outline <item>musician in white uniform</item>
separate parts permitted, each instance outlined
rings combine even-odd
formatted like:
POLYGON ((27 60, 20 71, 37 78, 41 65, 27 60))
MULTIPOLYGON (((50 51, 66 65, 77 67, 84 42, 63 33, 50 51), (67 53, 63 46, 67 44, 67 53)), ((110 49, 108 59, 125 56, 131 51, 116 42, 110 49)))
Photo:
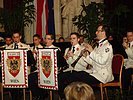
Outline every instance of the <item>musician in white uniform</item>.
MULTIPOLYGON (((37 83, 38 79, 38 72, 37 71, 29 75, 29 87, 32 92, 33 98, 37 100, 41 100, 39 99, 43 100, 48 96, 47 91, 47 90, 39 88, 38 85, 38 81, 37 83)), ((54 36, 51 34, 47 34, 45 37, 45 45, 47 45, 43 48, 58 48, 57 55, 57 67, 60 68, 60 67, 65 66, 66 62, 65 63, 65 58, 64 60, 62 55, 61 55, 59 47, 54 46, 53 44, 54 40, 54 36)))
POLYGON ((123 48, 124 47, 126 52, 128 56, 128 60, 127 58, 124 63, 125 63, 125 67, 126 69, 131 68, 133 68, 133 32, 127 32, 127 35, 128 43, 124 42, 123 44, 123 48))
POLYGON ((30 47, 30 46, 21 42, 21 38, 22 38, 21 34, 18 32, 14 32, 12 37, 13 41, 14 42, 5 49, 29 49, 30 47))
POLYGON ((71 71, 72 73, 73 69, 75 71, 81 71, 86 69, 87 63, 82 60, 84 59, 80 58, 76 64, 74 65, 76 66, 72 66, 72 65, 75 61, 80 55, 82 50, 84 50, 84 46, 81 46, 79 43, 79 37, 78 33, 72 33, 71 32, 70 37, 71 41, 70 39, 72 45, 71 48, 67 48, 65 51, 65 52, 64 56, 66 60, 69 65, 69 69, 68 67, 65 71, 64 69, 64 72, 71 71))
MULTIPOLYGON (((81 57, 85 60, 83 61, 86 62, 91 65, 92 65, 92 68, 88 69, 86 69, 76 72, 71 75, 72 78, 68 78, 68 82, 70 83, 75 81, 79 81, 84 82, 90 85, 102 82, 102 83, 106 83, 112 81, 114 78, 112 72, 112 65, 111 67, 112 63, 113 53, 112 47, 106 38, 107 38, 107 34, 109 30, 109 28, 105 25, 102 25, 98 26, 98 28, 96 32, 97 39, 99 40, 99 45, 93 49, 91 45, 87 44, 86 46, 85 44, 85 49, 90 52, 90 54, 86 56, 85 54, 84 57, 81 57)), ((64 88, 63 86, 62 88, 64 88)))
MULTIPOLYGON (((43 48, 43 46, 41 44, 41 39, 39 34, 35 34, 33 37, 33 46, 30 47, 32 48, 30 48, 34 57, 35 61, 36 63, 37 61, 37 51, 39 48, 43 48)), ((35 66, 32 66, 31 68, 31 72, 35 71, 37 68, 36 64, 35 66)))
POLYGON ((47 34, 45 38, 45 46, 46 44, 45 48, 58 48, 58 49, 60 48, 53 45, 54 41, 54 36, 51 34, 47 34))
POLYGON ((125 49, 126 54, 127 52, 128 59, 124 59, 124 65, 122 77, 123 89, 128 89, 131 84, 131 76, 133 73, 133 31, 131 30, 129 31, 128 31, 126 35, 127 35, 127 38, 128 42, 126 43, 127 42, 123 42, 123 46, 125 49))
POLYGON ((21 39, 22 37, 20 32, 14 32, 12 36, 13 41, 14 42, 5 49, 27 49, 28 50, 27 53, 27 60, 28 70, 30 73, 30 69, 32 68, 29 68, 35 64, 35 62, 34 58, 30 49, 30 46, 21 42, 21 39))
POLYGON ((87 69, 83 71, 81 71, 77 73, 73 76, 75 80, 72 81, 81 81, 86 83, 90 85, 102 82, 102 83, 106 83, 112 81, 113 81, 114 78, 112 72, 112 65, 111 67, 112 63, 113 53, 112 47, 106 38, 107 38, 109 32, 109 28, 105 25, 99 25, 96 32, 97 39, 99 40, 99 45, 93 49, 91 45, 89 45, 89 44, 85 46, 86 50, 87 50, 91 53, 85 57, 84 58, 85 61, 91 65, 92 65, 92 68, 91 69, 87 69))
POLYGON ((9 35, 5 37, 5 45, 1 46, 0 45, 0 50, 2 48, 6 49, 11 43, 12 45, 12 37, 9 35))
MULTIPOLYGON (((13 41, 14 42, 5 49, 27 49, 28 50, 27 53, 27 65, 29 70, 30 70, 30 66, 34 65, 35 62, 31 51, 29 50, 30 48, 30 46, 21 42, 21 38, 22 38, 21 34, 18 32, 14 32, 12 36, 13 41)), ((20 93, 19 93, 21 89, 11 89, 12 100, 19 100, 20 98, 20 93)))
POLYGON ((37 50, 39 48, 43 48, 43 46, 41 44, 41 40, 40 35, 36 34, 33 36, 33 44, 35 44, 31 47, 31 51, 37 50))
MULTIPOLYGON (((36 65, 32 67, 31 70, 32 73, 29 75, 29 81, 28 79, 29 83, 29 89, 30 89, 32 93, 33 99, 37 100, 41 99, 45 99, 46 96, 47 98, 47 94, 46 90, 43 89, 38 87, 38 74, 37 65, 36 65)), ((37 62, 37 52, 39 48, 43 48, 43 46, 41 44, 41 40, 40 35, 36 34, 33 36, 33 47, 32 45, 31 50, 33 54, 36 64, 37 62)))
POLYGON ((63 92, 65 87, 70 83, 71 83, 71 78, 73 78, 73 74, 79 72, 77 71, 82 71, 86 69, 87 65, 87 63, 83 61, 83 58, 81 57, 80 56, 82 50, 84 50, 84 47, 79 44, 79 34, 75 32, 76 33, 71 33, 70 36, 70 41, 72 46, 71 47, 66 49, 65 52, 64 57, 66 60, 68 64, 69 65, 67 69, 66 69, 61 73, 59 73, 58 78, 59 94, 62 99, 63 95, 63 92), (79 59, 79 60, 76 59, 80 58, 79 59))
MULTIPOLYGON (((13 41, 14 42, 5 49, 27 49, 28 50, 27 53, 28 57, 27 55, 27 65, 30 66, 34 64, 35 63, 32 53, 30 49, 30 46, 21 42, 21 37, 22 39, 21 33, 17 32, 14 32, 12 36, 13 41)), ((29 68, 29 67, 28 66, 28 68, 29 68)))
POLYGON ((80 44, 82 46, 83 46, 87 43, 85 43, 84 35, 80 35, 79 45, 80 44))
POLYGON ((37 54, 37 50, 40 48, 44 48, 43 47, 41 44, 41 40, 40 35, 36 34, 33 36, 33 46, 30 48, 33 54, 35 59, 38 59, 36 58, 37 54))
POLYGON ((57 55, 57 63, 58 71, 62 70, 64 66, 65 67, 67 64, 67 63, 64 58, 59 47, 58 47, 53 44, 54 42, 54 36, 51 34, 47 34, 45 38, 45 46, 46 44, 45 48, 58 48, 57 55))

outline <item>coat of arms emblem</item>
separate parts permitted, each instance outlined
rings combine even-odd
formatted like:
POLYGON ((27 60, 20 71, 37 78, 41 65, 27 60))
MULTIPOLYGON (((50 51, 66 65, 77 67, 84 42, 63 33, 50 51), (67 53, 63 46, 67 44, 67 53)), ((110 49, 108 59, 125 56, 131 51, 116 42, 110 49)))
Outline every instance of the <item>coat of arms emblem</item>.
POLYGON ((13 76, 16 77, 18 74, 20 70, 20 63, 21 65, 20 60, 20 53, 18 52, 11 52, 7 53, 7 58, 8 56, 7 60, 7 64, 9 73, 13 76))
POLYGON ((41 61, 42 69, 42 70, 44 74, 47 78, 50 76, 52 65, 51 53, 49 52, 47 52, 43 54, 42 57, 41 61))

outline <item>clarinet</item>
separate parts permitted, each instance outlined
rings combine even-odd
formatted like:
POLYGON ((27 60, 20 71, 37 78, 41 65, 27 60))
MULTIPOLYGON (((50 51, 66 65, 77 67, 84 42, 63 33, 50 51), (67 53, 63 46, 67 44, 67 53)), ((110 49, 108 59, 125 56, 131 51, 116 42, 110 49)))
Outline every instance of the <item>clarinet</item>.
MULTIPOLYGON (((90 52, 84 49, 83 49, 78 57, 71 65, 73 67, 73 69, 79 60, 83 55, 84 54, 88 52, 89 54, 90 52)), ((89 44, 94 48, 96 46, 97 40, 95 39, 91 41, 90 42, 89 44)))
MULTIPOLYGON (((64 70, 70 67, 69 66, 68 63, 65 67, 64 65, 62 69, 64 70)), ((68 52, 69 50, 70 52, 71 48, 70 46, 68 52)))
POLYGON ((78 57, 78 58, 70 65, 74 68, 77 63, 81 57, 82 57, 84 53, 89 52, 87 50, 83 49, 78 57))

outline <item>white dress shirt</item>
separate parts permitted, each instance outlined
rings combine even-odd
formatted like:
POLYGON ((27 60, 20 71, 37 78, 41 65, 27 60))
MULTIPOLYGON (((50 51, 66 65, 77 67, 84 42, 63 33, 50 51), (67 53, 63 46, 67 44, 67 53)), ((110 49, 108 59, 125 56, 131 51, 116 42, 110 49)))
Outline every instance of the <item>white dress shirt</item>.
MULTIPOLYGON (((19 49, 30 49, 30 46, 26 44, 19 42, 18 44, 17 42, 18 48, 19 49)), ((13 43, 6 48, 7 49, 14 49, 15 43, 13 43)))

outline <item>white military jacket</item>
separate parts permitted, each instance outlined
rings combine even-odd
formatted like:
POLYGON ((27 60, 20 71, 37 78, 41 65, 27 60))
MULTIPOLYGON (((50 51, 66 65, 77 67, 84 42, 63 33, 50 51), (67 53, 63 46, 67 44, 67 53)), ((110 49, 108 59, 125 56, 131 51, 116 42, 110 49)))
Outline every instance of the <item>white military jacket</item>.
POLYGON ((42 48, 44 47, 40 44, 37 46, 33 46, 31 47, 31 51, 36 50, 38 49, 36 48, 42 48))
MULTIPOLYGON (((19 49, 30 49, 30 46, 26 44, 19 42, 18 44, 17 42, 18 48, 19 49)), ((7 49, 14 49, 15 43, 13 43, 6 48, 7 49)))
POLYGON ((114 78, 112 72, 112 65, 113 51, 112 47, 109 43, 108 40, 107 40, 103 41, 103 42, 99 44, 99 46, 94 48, 94 50, 90 53, 91 54, 87 56, 84 60, 93 66, 94 67, 89 70, 84 70, 87 72, 98 80, 102 82, 102 83, 106 83, 112 81, 114 78))
MULTIPOLYGON (((69 69, 68 67, 65 71, 64 69, 64 72, 69 71, 75 70, 76 71, 81 71, 85 70, 88 64, 84 61, 83 57, 81 57, 77 63, 74 68, 70 65, 79 57, 79 56, 81 52, 84 48, 84 47, 78 44, 73 47, 75 47, 74 56, 72 57, 70 57, 66 60, 69 65, 69 69)), ((66 56, 69 50, 69 49, 68 47, 65 51, 64 57, 65 56, 66 56)), ((71 50, 72 52, 72 47, 71 50)))
POLYGON ((40 44, 37 46, 33 46, 30 48, 33 54, 35 60, 37 60, 37 48, 42 48, 44 47, 40 44))
POLYGON ((8 48, 9 45, 5 44, 5 45, 0 47, 1 48, 6 48, 4 49, 8 48))
POLYGON ((128 56, 128 57, 129 58, 124 60, 124 65, 126 69, 131 68, 133 68, 133 41, 131 42, 130 43, 130 47, 126 49, 125 50, 128 56))
POLYGON ((48 47, 47 46, 44 48, 56 48, 60 49, 60 48, 53 45, 52 45, 48 47))

